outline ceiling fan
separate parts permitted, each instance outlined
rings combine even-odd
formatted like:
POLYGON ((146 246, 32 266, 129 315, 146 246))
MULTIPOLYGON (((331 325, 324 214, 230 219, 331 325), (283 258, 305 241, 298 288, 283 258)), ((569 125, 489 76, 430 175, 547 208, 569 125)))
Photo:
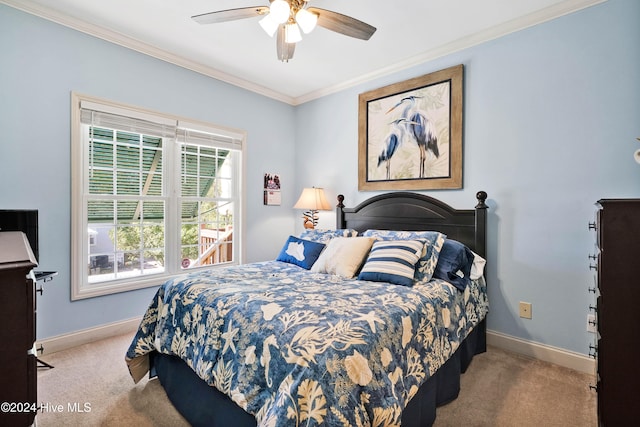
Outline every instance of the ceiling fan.
POLYGON ((300 28, 305 34, 312 31, 316 25, 341 34, 367 41, 375 33, 376 28, 357 19, 332 11, 308 6, 308 0, 269 0, 271 5, 239 8, 211 12, 193 16, 192 19, 201 24, 210 24, 261 16, 260 25, 272 38, 276 32, 277 56, 279 60, 286 62, 293 57, 296 43, 302 39, 300 28))

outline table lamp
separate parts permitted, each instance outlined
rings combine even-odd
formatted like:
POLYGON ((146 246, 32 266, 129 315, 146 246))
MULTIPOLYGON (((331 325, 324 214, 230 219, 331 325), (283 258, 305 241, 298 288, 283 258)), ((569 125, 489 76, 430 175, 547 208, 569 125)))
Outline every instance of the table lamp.
POLYGON ((307 210, 303 214, 303 224, 305 228, 312 229, 317 225, 318 217, 318 210, 330 210, 330 206, 325 197, 323 189, 321 188, 311 187, 313 188, 304 188, 298 200, 294 206, 294 209, 303 209, 307 210))

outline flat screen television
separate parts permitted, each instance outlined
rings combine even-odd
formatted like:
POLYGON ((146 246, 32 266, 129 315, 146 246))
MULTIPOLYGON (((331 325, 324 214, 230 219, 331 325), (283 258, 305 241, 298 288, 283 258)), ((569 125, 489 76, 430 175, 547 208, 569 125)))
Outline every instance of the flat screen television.
POLYGON ((0 210, 0 231, 20 231, 24 232, 30 244, 33 254, 39 263, 38 225, 38 210, 0 210))

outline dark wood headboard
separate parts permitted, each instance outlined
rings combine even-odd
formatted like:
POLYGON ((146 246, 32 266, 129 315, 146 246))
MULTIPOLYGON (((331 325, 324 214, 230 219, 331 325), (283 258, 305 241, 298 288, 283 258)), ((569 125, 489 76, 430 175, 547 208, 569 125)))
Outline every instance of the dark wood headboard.
POLYGON ((407 192, 394 192, 372 197, 353 208, 346 208, 343 203, 345 198, 341 195, 338 196, 336 228, 350 228, 363 232, 368 229, 402 230, 413 231, 438 231, 447 235, 447 237, 462 242, 479 255, 486 259, 487 215, 486 192, 480 190, 476 195, 477 203, 474 209, 467 209, 463 210, 455 209, 443 202, 425 195, 407 192))

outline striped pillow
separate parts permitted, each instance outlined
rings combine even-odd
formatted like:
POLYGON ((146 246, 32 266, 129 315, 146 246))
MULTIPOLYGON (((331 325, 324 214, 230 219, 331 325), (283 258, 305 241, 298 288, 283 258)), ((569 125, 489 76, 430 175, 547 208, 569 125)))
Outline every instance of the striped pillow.
POLYGON ((417 264, 414 279, 416 284, 422 284, 427 282, 431 279, 436 267, 439 254, 444 243, 446 235, 435 231, 405 231, 383 230, 369 229, 364 232, 364 236, 374 237, 378 240, 425 240, 425 250, 417 264))
POLYGON ((421 240, 381 240, 374 243, 365 264, 362 268, 360 273, 358 279, 363 280, 387 282, 405 286, 412 286, 414 278, 415 266, 422 255, 425 247, 425 241, 421 240))

